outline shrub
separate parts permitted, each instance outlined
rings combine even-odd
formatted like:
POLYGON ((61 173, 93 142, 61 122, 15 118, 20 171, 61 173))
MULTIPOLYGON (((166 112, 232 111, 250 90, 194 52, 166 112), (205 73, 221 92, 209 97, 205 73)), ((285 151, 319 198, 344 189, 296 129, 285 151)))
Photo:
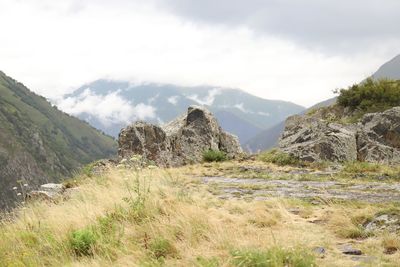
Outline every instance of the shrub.
POLYGON ((169 256, 174 258, 177 254, 177 252, 176 248, 172 245, 170 241, 162 237, 158 237, 150 242, 149 247, 150 250, 152 254, 155 258, 160 259, 165 258, 169 256))
POLYGON ((93 247, 95 244, 97 240, 97 238, 95 234, 92 229, 88 228, 86 229, 73 231, 70 236, 69 241, 70 246, 74 252, 77 256, 89 256, 93 254, 93 247))
POLYGON ((254 249, 246 250, 237 250, 232 252, 231 255, 233 256, 232 265, 239 267, 282 267, 286 266, 299 267, 306 267, 315 266, 315 261, 314 256, 310 253, 300 250, 288 250, 277 247, 275 247, 266 251, 262 251, 254 249))
POLYGON ((298 165, 301 163, 300 160, 291 155, 288 154, 275 149, 269 151, 261 153, 258 157, 258 159, 264 162, 267 162, 276 164, 280 166, 291 165, 298 165))
POLYGON ((203 153, 203 160, 206 162, 219 162, 227 160, 227 158, 226 153, 222 152, 223 151, 209 149, 203 153))
POLYGON ((360 114, 364 114, 370 112, 376 112, 385 110, 395 106, 400 106, 400 81, 387 80, 387 79, 376 81, 370 78, 363 83, 354 85, 346 89, 341 89, 337 101, 340 106, 347 107, 352 111, 359 111, 360 114))

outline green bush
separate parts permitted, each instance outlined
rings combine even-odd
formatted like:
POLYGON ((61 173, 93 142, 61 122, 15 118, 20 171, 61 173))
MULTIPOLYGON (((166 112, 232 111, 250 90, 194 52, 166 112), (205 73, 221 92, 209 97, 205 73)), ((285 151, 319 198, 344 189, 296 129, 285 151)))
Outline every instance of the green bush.
POLYGON ((175 247, 172 245, 170 241, 162 237, 158 237, 150 242, 149 247, 150 250, 153 256, 157 259, 162 259, 168 257, 174 257, 177 255, 177 251, 175 247))
POLYGON ((300 250, 288 250, 277 247, 275 247, 266 251, 256 250, 257 249, 240 250, 236 250, 230 253, 233 257, 232 262, 233 265, 239 267, 284 267, 288 266, 295 267, 306 267, 315 266, 315 261, 314 256, 310 253, 300 250))
POLYGON ((300 160, 286 153, 280 151, 276 149, 272 149, 274 150, 267 151, 260 154, 259 153, 258 159, 264 162, 272 163, 276 164, 280 166, 291 165, 298 165, 301 163, 300 160))
POLYGON ((93 247, 95 244, 97 240, 97 238, 95 234, 92 229, 88 228, 86 229, 73 231, 70 236, 69 241, 70 246, 74 252, 77 256, 89 256, 93 254, 93 247))
POLYGON ((203 160, 206 162, 219 162, 227 160, 227 158, 226 153, 222 152, 223 151, 209 149, 203 153, 203 160))
POLYGON ((363 83, 354 85, 346 89, 341 89, 337 101, 340 106, 347 107, 352 111, 357 111, 361 114, 372 112, 384 111, 385 110, 395 106, 400 106, 400 81, 396 81, 384 79, 377 81, 370 78, 363 83))

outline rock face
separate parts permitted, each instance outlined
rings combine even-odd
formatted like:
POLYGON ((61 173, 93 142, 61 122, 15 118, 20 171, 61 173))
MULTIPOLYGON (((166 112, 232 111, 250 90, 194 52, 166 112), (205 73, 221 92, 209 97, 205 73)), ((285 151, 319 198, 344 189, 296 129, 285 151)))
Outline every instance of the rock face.
POLYGON ((285 129, 280 142, 280 148, 284 151, 304 161, 351 161, 357 159, 356 144, 356 132, 350 127, 344 127, 338 124, 328 122, 312 117, 295 115, 287 119, 285 129))
POLYGON ((358 132, 357 144, 358 148, 358 159, 364 161, 388 163, 400 163, 400 107, 396 107, 381 113, 374 113, 365 115, 360 122, 360 129, 358 132))
POLYGON ((293 116, 287 119, 284 132, 281 137, 279 145, 281 150, 306 161, 335 161, 337 162, 358 160, 363 161, 385 163, 400 163, 400 107, 395 107, 384 112, 367 114, 356 124, 343 125, 336 123, 331 123, 327 120, 317 116, 308 115, 304 116, 293 116))
POLYGON ((190 163, 200 162, 204 151, 209 149, 218 150, 225 152, 229 158, 234 158, 242 152, 239 142, 237 137, 223 131, 212 113, 202 107, 194 106, 190 106, 186 114, 167 124, 162 127, 143 122, 137 122, 121 130, 118 141, 119 145, 119 149, 118 153, 121 158, 127 158, 135 154, 143 155, 148 159, 153 161, 160 166, 179 166, 190 163))

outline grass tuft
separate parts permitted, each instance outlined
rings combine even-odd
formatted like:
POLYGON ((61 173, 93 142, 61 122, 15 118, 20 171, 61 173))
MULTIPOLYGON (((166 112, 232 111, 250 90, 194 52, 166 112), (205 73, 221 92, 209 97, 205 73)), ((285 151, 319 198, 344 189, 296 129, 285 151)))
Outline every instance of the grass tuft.
POLYGON ((205 151, 203 154, 203 161, 208 162, 221 162, 227 160, 226 152, 225 154, 224 152, 217 150, 213 150, 212 149, 205 151))
POLYGON ((311 253, 301 250, 284 249, 279 247, 275 247, 265 251, 256 249, 236 250, 231 253, 232 257, 233 257, 232 262, 233 265, 239 267, 284 267, 288 266, 297 267, 308 267, 315 266, 315 258, 311 253))
POLYGON ((92 229, 88 228, 85 229, 73 231, 70 236, 69 243, 71 248, 77 256, 89 256, 93 255, 94 244, 95 246, 97 239, 97 238, 95 234, 92 229))
POLYGON ((299 165, 300 163, 299 159, 298 159, 293 156, 275 149, 268 151, 262 153, 257 156, 259 160, 264 162, 276 164, 280 166, 293 165, 299 165))

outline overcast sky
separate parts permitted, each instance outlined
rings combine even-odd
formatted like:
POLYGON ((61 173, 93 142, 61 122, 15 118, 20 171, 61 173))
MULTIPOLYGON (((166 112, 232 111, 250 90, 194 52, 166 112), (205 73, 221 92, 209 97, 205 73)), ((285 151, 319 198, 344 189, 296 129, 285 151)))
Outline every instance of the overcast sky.
POLYGON ((36 92, 50 98, 56 98, 85 83, 101 78, 124 79, 136 82, 153 82, 192 86, 199 85, 240 88, 248 92, 265 98, 287 100, 307 106, 332 96, 332 90, 358 82, 374 72, 380 65, 400 53, 400 1, 394 0, 182 0, 0 0, 0 70, 22 82, 36 92))

